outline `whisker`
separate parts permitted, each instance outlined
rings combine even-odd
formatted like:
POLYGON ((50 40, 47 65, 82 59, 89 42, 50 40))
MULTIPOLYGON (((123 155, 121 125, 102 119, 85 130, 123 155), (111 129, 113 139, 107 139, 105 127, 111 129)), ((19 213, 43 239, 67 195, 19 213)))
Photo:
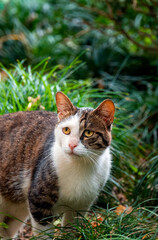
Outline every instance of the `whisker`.
POLYGON ((94 167, 98 165, 99 165, 97 159, 98 157, 97 155, 97 158, 92 156, 91 155, 87 153, 86 161, 87 159, 89 163, 92 163, 90 164, 94 167))
POLYGON ((87 162, 90 164, 93 169, 94 169, 96 164, 92 159, 84 157, 84 160, 87 165, 87 162))
POLYGON ((47 151, 42 151, 39 155, 38 157, 42 157, 41 156, 46 154, 50 152, 50 149, 45 150, 47 151))
POLYGON ((46 160, 53 155, 51 153, 49 154, 43 158, 42 157, 42 161, 45 160, 46 160))

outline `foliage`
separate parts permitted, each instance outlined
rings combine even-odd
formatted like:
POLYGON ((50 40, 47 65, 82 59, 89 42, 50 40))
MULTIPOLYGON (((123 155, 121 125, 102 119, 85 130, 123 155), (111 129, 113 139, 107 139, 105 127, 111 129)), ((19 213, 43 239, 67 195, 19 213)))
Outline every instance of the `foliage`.
MULTIPOLYGON (((27 58, 27 60, 32 59, 32 62, 38 62, 44 58, 49 56, 53 56, 52 61, 53 65, 58 63, 65 64, 70 63, 74 57, 78 55, 83 50, 90 49, 85 56, 89 69, 95 75, 101 70, 109 69, 114 72, 127 55, 132 55, 131 65, 135 67, 134 65, 138 64, 137 72, 139 71, 140 61, 149 64, 151 68, 144 69, 151 72, 155 69, 155 55, 158 50, 157 46, 158 42, 157 37, 157 5, 156 1, 152 1, 145 0, 138 2, 134 0, 129 2, 120 0, 114 1, 107 0, 94 3, 94 1, 68 0, 70 1, 62 0, 54 1, 48 0, 43 2, 42 0, 34 1, 11 0, 6 3, 2 1, 1 6, 0 35, 1 37, 0 41, 2 45, 1 60, 6 64, 13 62, 17 59, 27 58), (149 56, 145 53, 148 51, 149 56), (150 64, 151 57, 153 60, 150 64)), ((127 70, 131 72, 129 66, 127 70)))
POLYGON ((94 234, 94 239, 138 239, 156 239, 157 232, 150 235, 153 230, 157 210, 158 188, 158 112, 157 108, 158 98, 158 67, 157 54, 158 50, 157 27, 157 2, 153 0, 132 1, 118 0, 114 1, 108 0, 103 1, 83 0, 45 0, 30 0, 26 1, 18 0, 1 0, 0 5, 0 59, 1 63, 0 82, 0 114, 22 110, 33 110, 38 109, 55 110, 55 92, 61 90, 69 96, 75 105, 96 107, 104 98, 111 98, 116 106, 116 115, 113 130, 113 142, 112 146, 113 158, 113 167, 111 180, 97 201, 97 206, 106 209, 109 202, 109 223, 105 220, 97 230, 101 234, 96 236, 94 228, 88 226, 89 222, 85 219, 86 228, 77 229, 83 233, 84 239, 91 238, 94 234), (126 216, 116 216, 113 212, 113 206, 120 204, 133 205, 134 211, 126 216), (138 204, 143 201, 143 206, 148 205, 147 210, 141 208, 140 212, 138 204), (147 233, 143 230, 147 228, 147 233))

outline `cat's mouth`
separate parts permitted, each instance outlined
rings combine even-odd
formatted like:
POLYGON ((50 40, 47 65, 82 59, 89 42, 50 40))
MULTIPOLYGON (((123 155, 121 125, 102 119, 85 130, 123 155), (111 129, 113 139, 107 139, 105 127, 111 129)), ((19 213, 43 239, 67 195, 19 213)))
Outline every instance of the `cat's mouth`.
POLYGON ((80 153, 82 152, 75 150, 77 149, 72 149, 74 150, 67 150, 66 153, 67 154, 71 157, 79 157, 83 155, 83 154, 80 153))
POLYGON ((68 153, 70 156, 81 156, 76 152, 72 151, 68 153))

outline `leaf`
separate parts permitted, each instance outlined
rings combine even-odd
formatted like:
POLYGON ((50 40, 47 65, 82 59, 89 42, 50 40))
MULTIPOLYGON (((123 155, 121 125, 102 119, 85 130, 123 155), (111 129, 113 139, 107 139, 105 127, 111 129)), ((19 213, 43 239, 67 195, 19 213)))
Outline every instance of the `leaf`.
POLYGON ((128 207, 122 206, 124 205, 119 205, 114 212, 118 215, 118 216, 122 214, 122 213, 129 214, 131 213, 133 209, 132 206, 128 207))
POLYGON ((138 172, 137 166, 136 168, 134 165, 130 164, 131 169, 136 173, 138 172))
MULTIPOLYGON (((149 237, 149 234, 147 234, 143 236, 142 239, 142 240, 147 239, 145 240, 149 239, 150 235, 149 237)), ((157 238, 156 240, 158 240, 157 238)))
POLYGON ((91 224, 93 228, 95 228, 101 224, 96 221, 92 221, 91 224))
POLYGON ((96 221, 92 221, 91 224, 93 228, 97 228, 95 227, 100 226, 101 222, 102 223, 104 219, 100 214, 99 217, 98 215, 96 221))
MULTIPOLYGON (((28 111, 31 110, 32 106, 35 106, 40 99, 40 95, 39 95, 35 98, 29 96, 28 99, 29 105, 28 103, 27 109, 28 111)), ((43 107, 43 106, 42 105, 42 107, 43 107)))
POLYGON ((3 81, 7 79, 8 77, 7 73, 4 71, 0 71, 0 81, 3 81))
POLYGON ((104 221, 102 220, 104 220, 102 216, 98 216, 97 219, 97 221, 102 222, 104 221))
POLYGON ((136 28, 139 28, 141 24, 141 22, 143 15, 142 14, 138 14, 135 19, 134 24, 136 28))
POLYGON ((28 99, 29 102, 34 103, 36 103, 39 99, 40 101, 40 96, 39 95, 35 98, 33 98, 29 96, 28 99))
POLYGON ((54 221, 53 225, 56 226, 61 226, 61 220, 60 219, 56 219, 58 220, 54 221))
POLYGON ((4 222, 0 222, 0 226, 7 229, 8 227, 9 226, 5 223, 4 222))

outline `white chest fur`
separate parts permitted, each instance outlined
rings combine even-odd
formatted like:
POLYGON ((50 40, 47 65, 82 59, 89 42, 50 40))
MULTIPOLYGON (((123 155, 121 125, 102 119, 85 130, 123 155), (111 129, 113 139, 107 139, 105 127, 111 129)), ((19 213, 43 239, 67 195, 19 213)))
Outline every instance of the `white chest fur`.
POLYGON ((96 160, 96 164, 93 163, 91 164, 81 157, 72 157, 70 158, 65 155, 57 145, 56 145, 53 152, 54 156, 54 162, 58 176, 60 192, 59 193, 59 200, 57 205, 65 205, 72 208, 76 210, 86 209, 89 208, 98 195, 101 188, 103 187, 109 176, 111 167, 111 159, 109 149, 106 149, 102 155, 96 160))

